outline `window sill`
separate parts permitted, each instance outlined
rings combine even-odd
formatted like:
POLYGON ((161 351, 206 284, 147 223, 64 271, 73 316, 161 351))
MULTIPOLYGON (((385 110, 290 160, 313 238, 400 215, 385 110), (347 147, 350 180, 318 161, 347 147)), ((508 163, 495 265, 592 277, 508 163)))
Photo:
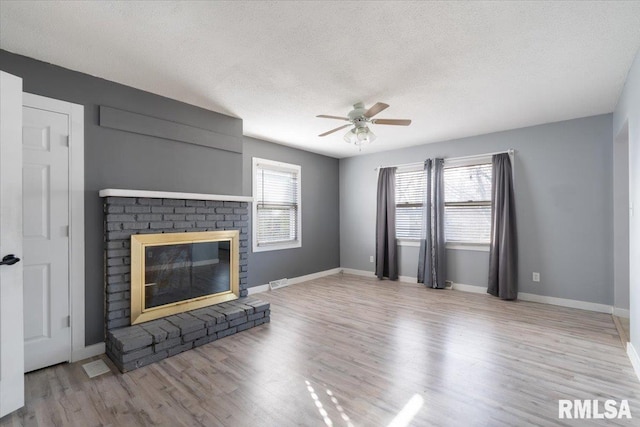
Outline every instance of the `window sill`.
POLYGON ((478 244, 456 243, 446 243, 446 249, 451 250, 462 250, 471 251, 490 252, 490 244, 478 244))
MULTIPOLYGON (((446 249, 451 250, 465 250, 470 251, 489 252, 490 248, 489 244, 479 244, 457 243, 446 243, 446 249)), ((420 247, 420 240, 401 239, 397 239, 397 246, 416 247, 420 247)))
POLYGON ((401 239, 397 239, 397 245, 400 246, 416 247, 420 247, 420 242, 419 240, 401 239))
POLYGON ((253 246, 253 253, 262 252, 281 250, 287 249, 300 248, 302 243, 299 241, 298 242, 282 244, 277 244, 262 246, 253 246))

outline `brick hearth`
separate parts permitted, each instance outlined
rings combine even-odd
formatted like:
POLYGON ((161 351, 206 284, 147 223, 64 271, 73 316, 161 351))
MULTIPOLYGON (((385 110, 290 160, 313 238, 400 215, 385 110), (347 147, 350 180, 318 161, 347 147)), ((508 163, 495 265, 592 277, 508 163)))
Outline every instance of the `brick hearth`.
POLYGON ((182 352, 270 321, 269 303, 252 298, 241 299, 166 317, 137 325, 112 330, 108 332, 107 353, 121 371, 126 372, 155 362, 182 352))

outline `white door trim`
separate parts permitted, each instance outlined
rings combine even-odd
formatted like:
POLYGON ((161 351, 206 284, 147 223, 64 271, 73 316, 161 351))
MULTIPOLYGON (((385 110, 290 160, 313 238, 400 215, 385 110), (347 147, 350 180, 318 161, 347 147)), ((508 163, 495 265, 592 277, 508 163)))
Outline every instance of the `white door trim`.
POLYGON ((69 242, 69 263, 70 297, 71 351, 70 358, 72 362, 88 357, 85 347, 85 275, 84 204, 84 106, 28 93, 23 93, 23 105, 30 107, 66 114, 69 121, 69 242))

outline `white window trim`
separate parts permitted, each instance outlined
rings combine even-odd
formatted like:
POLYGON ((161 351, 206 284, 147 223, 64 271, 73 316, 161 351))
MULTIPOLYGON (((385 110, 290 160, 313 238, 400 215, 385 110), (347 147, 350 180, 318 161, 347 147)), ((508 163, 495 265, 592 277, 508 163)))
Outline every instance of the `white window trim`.
POLYGON ((420 247, 420 240, 415 239, 399 238, 397 240, 397 245, 399 246, 416 247, 420 247))
POLYGON ((489 252, 490 250, 490 243, 481 243, 475 244, 469 243, 447 242, 446 245, 446 249, 451 250, 463 250, 468 251, 489 252))
POLYGON ((410 172, 423 171, 424 169, 424 165, 422 164, 408 164, 410 165, 400 166, 396 167, 396 173, 403 173, 410 172))
MULTIPOLYGON (((446 245, 446 249, 451 250, 461 250, 483 252, 490 252, 490 244, 484 243, 472 244, 474 243, 447 242, 446 245)), ((414 247, 420 247, 420 240, 408 239, 404 238, 400 239, 400 237, 397 241, 397 246, 414 247)))
POLYGON ((260 158, 252 157, 252 192, 254 201, 252 204, 252 244, 253 252, 262 252, 289 249, 298 248, 302 246, 302 202, 301 183, 302 179, 301 172, 301 166, 287 163, 260 158), (297 187, 298 198, 297 223, 297 240, 291 243, 275 244, 263 246, 258 246, 257 237, 257 210, 258 200, 256 192, 257 188, 257 171, 258 165, 266 165, 274 169, 279 169, 287 171, 295 170, 298 174, 297 187))
POLYGON ((446 158, 444 162, 444 168, 459 167, 464 166, 468 166, 480 164, 493 163, 493 155, 505 153, 509 154, 510 159, 511 163, 513 185, 515 190, 515 170, 516 166, 515 161, 515 150, 509 149, 507 151, 475 156, 468 157, 452 158, 446 158))
POLYGON ((444 164, 444 169, 459 167, 470 166, 484 164, 491 164, 493 160, 493 155, 481 155, 476 157, 470 158, 455 158, 445 159, 444 164))

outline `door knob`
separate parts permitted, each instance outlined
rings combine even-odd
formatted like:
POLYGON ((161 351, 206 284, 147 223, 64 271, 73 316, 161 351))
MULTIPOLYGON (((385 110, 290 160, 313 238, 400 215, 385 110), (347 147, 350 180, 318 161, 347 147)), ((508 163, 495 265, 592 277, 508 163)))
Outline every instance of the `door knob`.
POLYGON ((14 254, 10 254, 3 257, 1 263, 0 261, 0 265, 12 265, 18 263, 20 260, 20 258, 16 258, 14 254))

